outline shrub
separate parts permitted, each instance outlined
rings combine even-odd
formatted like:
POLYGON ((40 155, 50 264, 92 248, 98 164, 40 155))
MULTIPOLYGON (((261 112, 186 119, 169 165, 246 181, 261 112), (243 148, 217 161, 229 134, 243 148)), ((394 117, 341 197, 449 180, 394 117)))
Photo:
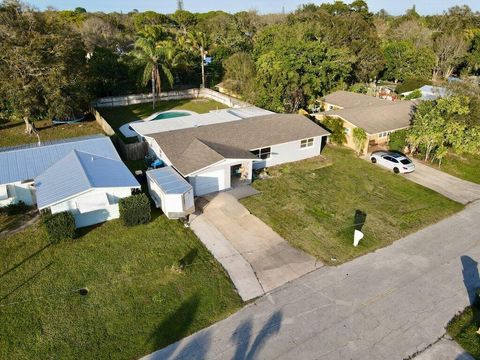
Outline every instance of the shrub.
POLYGON ((122 198, 119 203, 120 217, 121 220, 125 226, 133 226, 141 224, 147 224, 151 219, 151 207, 150 202, 148 198, 144 193, 139 193, 126 198, 122 198))
POLYGON ((353 131, 353 139, 357 153, 357 156, 360 156, 363 152, 364 151, 367 139, 367 135, 363 128, 354 128, 353 131))
POLYGON ((395 89, 396 93, 400 94, 406 92, 415 90, 420 88, 425 85, 431 85, 432 82, 429 80, 419 78, 421 79, 406 79, 400 84, 395 89))
POLYGON ((331 133, 330 137, 330 141, 336 144, 341 145, 345 143, 346 142, 345 129, 344 129, 342 120, 341 120, 337 118, 327 116, 326 118, 321 121, 321 124, 325 126, 331 133))
POLYGON ((407 142, 406 138, 408 133, 408 129, 406 129, 397 131, 391 133, 389 137, 389 149, 395 151, 403 152, 405 147, 407 146, 407 142))
POLYGON ((406 100, 411 100, 420 98, 422 96, 422 92, 418 89, 416 89, 406 96, 405 97, 406 100))
POLYGON ((19 202, 15 204, 11 204, 3 207, 0 207, 0 212, 6 213, 8 215, 16 215, 20 214, 25 213, 31 209, 31 207, 27 206, 23 201, 19 201, 19 202))
POLYGON ((56 243, 62 240, 71 239, 75 238, 76 232, 76 228, 75 221, 73 216, 70 212, 67 211, 54 214, 47 214, 43 216, 43 223, 45 227, 49 237, 52 242, 56 243))

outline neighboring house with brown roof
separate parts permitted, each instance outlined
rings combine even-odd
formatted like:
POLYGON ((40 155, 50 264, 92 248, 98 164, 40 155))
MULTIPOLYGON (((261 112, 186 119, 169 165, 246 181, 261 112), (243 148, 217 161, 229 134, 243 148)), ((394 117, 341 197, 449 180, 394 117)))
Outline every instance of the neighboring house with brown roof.
POLYGON ((321 121, 327 116, 338 118, 343 121, 343 125, 346 137, 346 146, 355 149, 355 145, 353 139, 353 129, 357 128, 361 128, 367 133, 367 139, 364 149, 364 155, 378 147, 383 147, 387 145, 389 141, 389 137, 391 133, 399 130, 409 128, 411 124, 412 113, 414 109, 414 103, 410 101, 397 101, 395 102, 361 94, 344 91, 338 91, 326 96, 322 99, 324 108, 329 110, 317 114, 313 114, 317 119, 321 121))
POLYGON ((329 132, 304 116, 291 114, 270 114, 241 120, 195 127, 144 135, 144 139, 149 143, 150 151, 167 164, 173 167, 192 184, 196 196, 202 195, 230 188, 237 182, 251 182, 253 170, 289 162, 301 160, 319 155, 326 142, 329 132))

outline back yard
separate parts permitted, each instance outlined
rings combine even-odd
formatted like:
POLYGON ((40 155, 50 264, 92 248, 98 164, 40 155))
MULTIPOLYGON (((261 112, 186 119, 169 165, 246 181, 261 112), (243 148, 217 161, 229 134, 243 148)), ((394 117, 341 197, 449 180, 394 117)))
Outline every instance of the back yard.
MULTIPOLYGON (((37 127, 41 141, 48 141, 81 136, 104 133, 93 117, 89 117, 86 121, 76 124, 53 125, 51 120, 43 120, 35 121, 35 126, 37 127)), ((0 147, 10 146, 14 146, 26 143, 33 143, 38 141, 37 136, 25 134, 25 124, 22 120, 16 122, 9 122, 5 124, 0 124, 0 147)))
POLYGON ((158 349, 229 315, 241 306, 241 301, 223 270, 192 233, 179 222, 169 220, 154 211, 154 220, 147 225, 127 228, 116 220, 85 230, 80 238, 51 246, 42 227, 36 225, 20 233, 0 239, 0 355, 1 359, 59 358, 64 359, 134 359, 158 349), (86 287, 89 291, 88 295, 80 295, 77 289, 86 287))
POLYGON ((462 209, 462 205, 452 201, 432 191, 355 157, 351 149, 329 146, 322 152, 326 160, 319 157, 268 169, 272 178, 255 181, 253 186, 260 191, 260 195, 241 200, 245 206, 293 245, 317 257, 327 264, 338 264, 388 245, 396 240, 437 221, 462 209), (366 235, 357 248, 352 247, 356 209, 366 213, 366 221, 362 230, 366 235))
POLYGON ((152 107, 152 103, 137 104, 135 105, 111 108, 103 108, 99 109, 100 113, 116 132, 119 127, 124 124, 130 122, 145 118, 156 112, 171 110, 187 110, 199 113, 207 113, 212 110, 222 109, 227 108, 227 106, 218 102, 208 99, 201 98, 197 99, 185 99, 165 101, 160 101, 156 103, 155 111, 152 107))

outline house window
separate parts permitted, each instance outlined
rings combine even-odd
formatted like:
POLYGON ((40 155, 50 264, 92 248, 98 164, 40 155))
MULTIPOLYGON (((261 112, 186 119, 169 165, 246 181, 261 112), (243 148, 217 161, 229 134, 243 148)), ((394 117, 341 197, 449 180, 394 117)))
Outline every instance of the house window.
POLYGON ((265 148, 258 149, 251 151, 251 152, 259 158, 264 160, 270 158, 271 156, 271 147, 267 147, 265 148))
POLYGON ((305 148, 312 147, 314 143, 314 138, 307 138, 309 139, 305 139, 301 140, 300 146, 301 148, 305 148))
POLYGON ((390 136, 390 132, 382 132, 379 134, 379 138, 383 138, 388 136, 389 134, 390 136))
POLYGON ((348 128, 344 128, 344 134, 348 136, 350 132, 350 129, 348 128))

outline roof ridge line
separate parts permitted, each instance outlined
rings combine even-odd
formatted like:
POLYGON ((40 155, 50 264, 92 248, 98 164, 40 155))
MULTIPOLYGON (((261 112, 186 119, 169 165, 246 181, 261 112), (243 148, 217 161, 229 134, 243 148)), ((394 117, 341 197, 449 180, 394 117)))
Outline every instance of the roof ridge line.
POLYGON ((83 163, 78 154, 79 153, 83 153, 89 155, 93 155, 95 154, 91 154, 77 150, 78 149, 74 149, 71 151, 73 151, 78 162, 81 168, 83 174, 90 188, 92 188, 94 187, 86 171, 85 172, 85 167, 83 163))

